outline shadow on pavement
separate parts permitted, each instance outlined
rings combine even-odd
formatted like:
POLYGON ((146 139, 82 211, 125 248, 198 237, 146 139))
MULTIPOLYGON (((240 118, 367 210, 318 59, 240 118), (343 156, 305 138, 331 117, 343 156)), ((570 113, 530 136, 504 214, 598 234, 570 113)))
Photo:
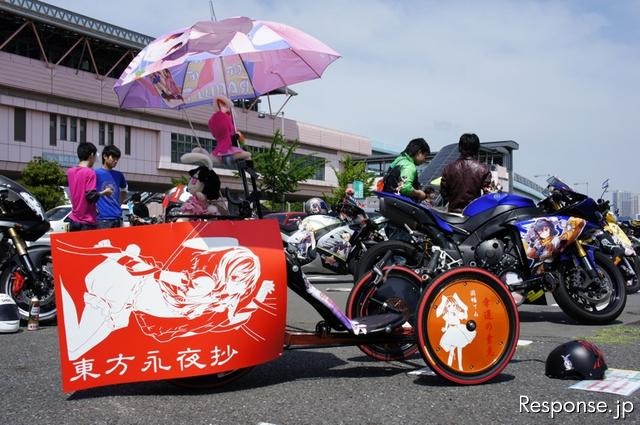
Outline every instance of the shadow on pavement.
POLYGON ((364 378, 387 377, 415 370, 416 366, 408 364, 404 366, 399 362, 390 363, 371 360, 370 365, 346 362, 332 353, 302 350, 285 352, 281 358, 265 364, 258 365, 240 379, 218 388, 199 390, 185 389, 174 385, 167 381, 161 381, 114 385, 78 391, 69 396, 68 400, 79 400, 92 398, 139 395, 147 395, 170 396, 194 393, 200 394, 233 392, 253 388, 267 387, 285 382, 299 380, 338 378, 364 378))

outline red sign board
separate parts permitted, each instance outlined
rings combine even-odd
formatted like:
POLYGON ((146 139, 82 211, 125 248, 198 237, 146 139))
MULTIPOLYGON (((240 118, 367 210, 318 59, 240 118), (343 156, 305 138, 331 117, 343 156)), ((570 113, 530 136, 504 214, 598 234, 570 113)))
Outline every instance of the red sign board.
POLYGON ((56 290, 63 390, 67 392, 104 385, 211 374, 252 366, 274 359, 283 353, 287 288, 284 253, 277 223, 270 220, 185 222, 112 229, 53 234, 51 238, 56 290))

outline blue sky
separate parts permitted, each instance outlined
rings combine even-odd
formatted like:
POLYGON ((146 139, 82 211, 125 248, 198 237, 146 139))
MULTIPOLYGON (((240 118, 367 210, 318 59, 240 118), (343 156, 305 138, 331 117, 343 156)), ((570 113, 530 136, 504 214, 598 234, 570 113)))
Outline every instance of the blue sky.
MULTIPOLYGON (((635 129, 640 107, 640 0, 562 1, 540 0, 431 1, 333 0, 238 0, 213 2, 218 20, 240 15, 286 23, 310 33, 344 55, 327 69, 322 79, 291 86, 300 94, 285 106, 286 117, 365 136, 400 151, 412 137, 424 137, 435 150, 456 141, 463 132, 476 132, 482 141, 515 140, 521 146, 515 155, 515 171, 541 184, 544 180, 533 175, 555 173, 568 183, 589 182, 590 196, 599 195, 600 182, 609 177, 611 189, 640 192, 640 146, 635 129)), ((210 17, 209 0, 154 1, 140 0, 89 2, 77 0, 53 0, 49 3, 154 37, 210 17)))

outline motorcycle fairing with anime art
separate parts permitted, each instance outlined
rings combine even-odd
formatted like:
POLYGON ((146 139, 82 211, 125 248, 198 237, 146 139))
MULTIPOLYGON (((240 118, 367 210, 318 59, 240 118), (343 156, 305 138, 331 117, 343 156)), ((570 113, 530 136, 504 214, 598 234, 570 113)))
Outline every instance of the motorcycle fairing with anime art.
POLYGON ((303 264, 307 264, 319 256, 322 266, 326 269, 339 274, 354 274, 358 260, 369 247, 386 238, 380 231, 384 224, 382 219, 370 219, 363 209, 355 205, 343 203, 340 208, 340 218, 328 215, 311 215, 304 218, 299 225, 299 229, 290 235, 287 240, 287 244, 291 252, 296 253, 297 259, 303 264))

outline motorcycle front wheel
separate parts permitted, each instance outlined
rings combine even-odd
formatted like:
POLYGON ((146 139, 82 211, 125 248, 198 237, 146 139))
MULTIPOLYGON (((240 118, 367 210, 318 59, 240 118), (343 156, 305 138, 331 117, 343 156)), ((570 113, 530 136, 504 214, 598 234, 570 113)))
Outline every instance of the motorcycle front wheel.
POLYGON ((575 264, 572 260, 562 270, 561 281, 552 293, 557 303, 565 313, 578 322, 598 325, 611 323, 623 312, 626 302, 626 296, 625 281, 621 273, 610 258, 602 252, 595 252, 595 259, 597 278, 588 283, 591 279, 587 271, 581 267, 576 268, 575 264))
MULTIPOLYGON (((422 289, 421 277, 409 270, 402 267, 382 269, 385 276, 379 283, 375 281, 376 274, 369 272, 356 283, 347 300, 346 314, 351 319, 385 313, 401 313, 407 317, 407 324, 402 328, 411 333, 415 322, 415 314, 422 289)), ((358 349, 370 357, 381 361, 390 361, 403 360, 414 356, 418 350, 417 345, 413 342, 399 342, 397 343, 358 345, 358 349)))
POLYGON ((40 311, 39 320, 44 322, 54 320, 56 316, 56 308, 54 290, 54 282, 51 249, 45 246, 28 247, 28 254, 31 260, 38 278, 37 282, 32 282, 28 273, 24 270, 18 257, 7 263, 0 277, 0 290, 12 297, 18 307, 20 318, 27 321, 29 317, 30 300, 36 295, 40 302, 40 311))

